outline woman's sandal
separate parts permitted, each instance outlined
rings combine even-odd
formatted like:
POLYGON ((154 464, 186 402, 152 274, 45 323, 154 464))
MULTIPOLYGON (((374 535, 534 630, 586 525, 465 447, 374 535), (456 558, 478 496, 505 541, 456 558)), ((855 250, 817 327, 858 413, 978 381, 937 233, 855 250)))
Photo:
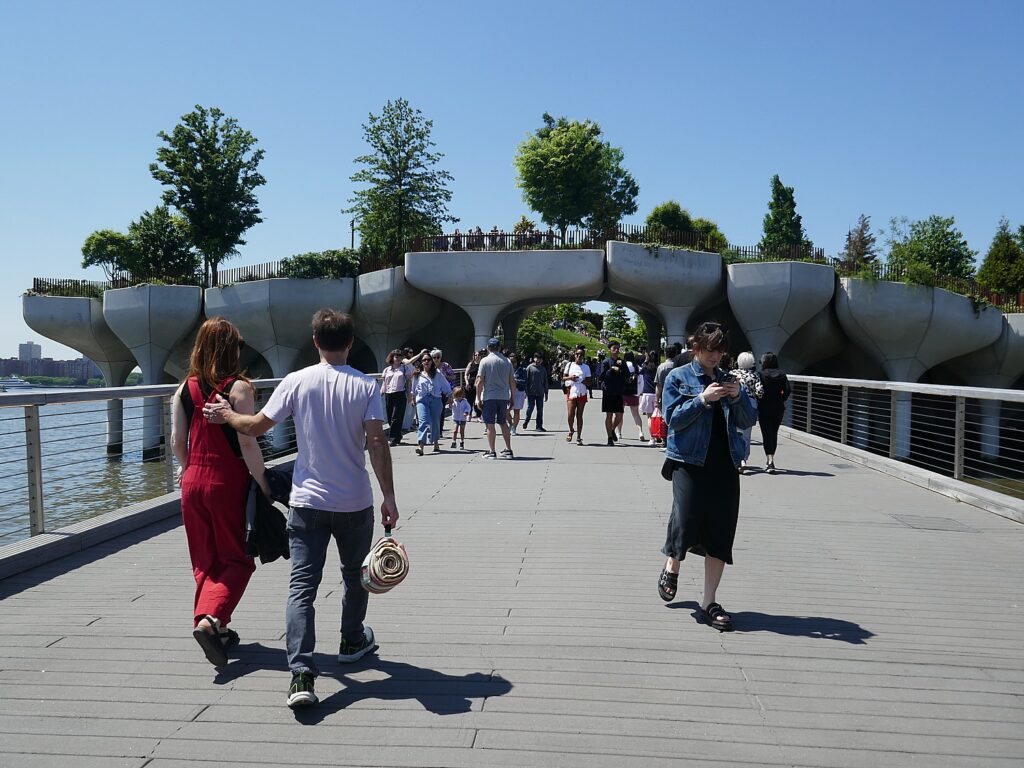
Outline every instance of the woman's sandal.
POLYGON ((659 577, 658 586, 658 593, 662 600, 669 602, 675 599, 678 586, 678 573, 670 573, 664 568, 659 577))
POLYGON ((193 636, 201 647, 208 661, 215 666, 225 666, 228 662, 224 643, 219 632, 219 625, 214 617, 208 615, 203 617, 213 627, 214 632, 207 632, 202 626, 195 626, 193 636))
POLYGON ((238 633, 231 629, 226 627, 221 629, 219 635, 225 651, 229 650, 235 647, 239 644, 240 640, 238 633))
POLYGON ((722 632, 729 632, 733 631, 732 617, 724 609, 719 603, 711 603, 704 609, 700 609, 698 616, 701 621, 722 632))
POLYGON ((573 439, 573 435, 574 433, 571 429, 566 437, 566 441, 571 443, 573 439))

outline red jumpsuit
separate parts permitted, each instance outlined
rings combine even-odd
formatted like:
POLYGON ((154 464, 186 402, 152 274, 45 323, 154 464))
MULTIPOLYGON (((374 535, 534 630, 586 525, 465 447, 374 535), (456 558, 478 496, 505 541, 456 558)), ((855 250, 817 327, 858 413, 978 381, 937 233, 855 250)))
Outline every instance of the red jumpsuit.
MULTIPOLYGON (((202 415, 203 402, 213 400, 215 392, 205 399, 195 378, 188 378, 187 385, 193 406, 189 430, 188 464, 182 479, 181 509, 196 585, 193 616, 195 625, 207 614, 219 619, 222 627, 228 624, 255 568, 254 560, 245 554, 245 504, 249 479, 249 474, 243 459, 235 454, 222 426, 209 423, 202 415)), ((230 377, 217 389, 221 392, 228 392, 235 379, 230 377)))

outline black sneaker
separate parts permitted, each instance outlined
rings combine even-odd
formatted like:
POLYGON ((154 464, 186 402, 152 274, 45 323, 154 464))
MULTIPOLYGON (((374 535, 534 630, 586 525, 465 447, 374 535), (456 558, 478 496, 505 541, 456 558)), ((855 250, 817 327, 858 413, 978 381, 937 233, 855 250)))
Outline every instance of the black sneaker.
POLYGON ((293 709, 315 705, 319 702, 314 690, 314 676, 307 672, 300 672, 293 675, 287 698, 287 706, 293 709))
POLYGON ((374 633, 370 627, 364 626, 363 635, 359 642, 353 643, 348 641, 343 637, 340 644, 338 657, 338 661, 344 663, 351 663, 357 661, 364 656, 378 648, 374 640, 374 633))
POLYGON ((508 449, 503 449, 500 455, 502 459, 510 459, 514 458, 512 450, 508 449))
POLYGON ((489 451, 485 451, 483 455, 484 460, 485 459, 496 459, 497 457, 496 453, 494 452, 489 451))
POLYGON ((615 442, 614 440, 610 435, 607 440, 607 445, 610 446, 614 446, 615 442))
POLYGON ((765 472, 768 474, 772 474, 772 475, 776 474, 776 468, 773 461, 767 464, 765 472))
POLYGON ((545 428, 538 426, 535 431, 540 432, 546 432, 547 430, 545 428))

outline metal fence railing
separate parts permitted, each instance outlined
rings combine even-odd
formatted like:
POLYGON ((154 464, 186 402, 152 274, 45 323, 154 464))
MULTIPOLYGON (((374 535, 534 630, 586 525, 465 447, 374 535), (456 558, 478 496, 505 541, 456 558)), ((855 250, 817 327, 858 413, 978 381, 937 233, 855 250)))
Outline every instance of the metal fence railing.
POLYGON ((1024 498, 1024 391, 801 376, 789 376, 793 388, 787 415, 788 427, 883 456, 1017 498, 1024 498))

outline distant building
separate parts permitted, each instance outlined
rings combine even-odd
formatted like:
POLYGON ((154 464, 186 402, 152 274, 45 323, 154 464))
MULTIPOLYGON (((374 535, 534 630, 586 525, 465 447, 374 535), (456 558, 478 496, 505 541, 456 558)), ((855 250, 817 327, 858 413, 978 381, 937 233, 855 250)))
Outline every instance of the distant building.
POLYGON ((73 379, 80 384, 85 384, 90 378, 101 378, 102 374, 93 362, 87 358, 82 357, 74 360, 55 360, 47 358, 18 359, 14 358, 0 359, 0 376, 34 376, 65 377, 73 379))
POLYGON ((19 344, 19 360, 24 362, 26 361, 37 360, 41 359, 41 346, 33 342, 29 341, 25 343, 19 344))

